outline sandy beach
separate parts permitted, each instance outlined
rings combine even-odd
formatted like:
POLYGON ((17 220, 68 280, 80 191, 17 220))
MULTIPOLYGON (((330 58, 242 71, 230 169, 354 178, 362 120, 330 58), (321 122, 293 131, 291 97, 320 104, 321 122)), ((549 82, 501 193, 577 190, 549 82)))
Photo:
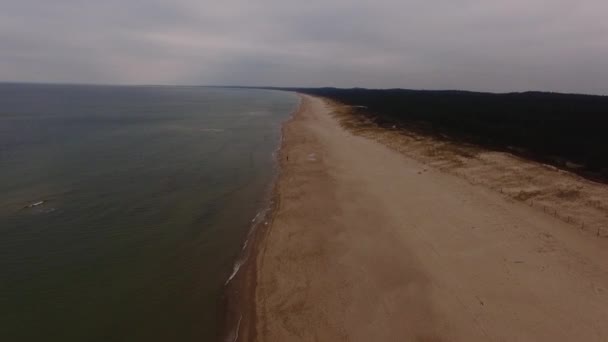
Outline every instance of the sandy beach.
MULTIPOLYGON (((374 139, 354 134, 342 126, 330 106, 321 99, 303 96, 299 112, 283 127, 284 139, 280 156, 281 172, 276 184, 274 210, 268 226, 261 230, 242 276, 251 291, 244 291, 250 306, 238 321, 240 330, 234 340, 271 342, 311 341, 608 341, 608 242, 558 217, 495 190, 448 172, 419 158, 413 158, 374 139)), ((600 225, 606 217, 592 221, 600 225)))

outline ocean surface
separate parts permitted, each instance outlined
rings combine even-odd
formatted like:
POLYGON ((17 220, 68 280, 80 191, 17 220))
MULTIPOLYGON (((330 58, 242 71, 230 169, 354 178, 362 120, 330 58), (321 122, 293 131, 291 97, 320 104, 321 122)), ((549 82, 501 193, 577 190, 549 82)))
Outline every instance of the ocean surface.
POLYGON ((137 87, 0 84, 0 339, 7 342, 26 341, 213 341, 217 337, 221 322, 222 292, 255 215, 264 206, 276 170, 273 154, 280 142, 280 125, 296 107, 298 99, 294 94, 274 91, 191 87, 137 87))

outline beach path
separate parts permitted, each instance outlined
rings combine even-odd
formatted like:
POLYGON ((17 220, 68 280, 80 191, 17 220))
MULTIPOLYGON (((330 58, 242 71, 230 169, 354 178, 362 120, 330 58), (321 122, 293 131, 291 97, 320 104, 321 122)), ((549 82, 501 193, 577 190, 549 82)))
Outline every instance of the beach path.
POLYGON ((589 236, 564 222, 485 188, 472 185, 464 179, 440 172, 371 140, 354 135, 342 128, 322 99, 303 96, 300 110, 284 128, 284 141, 280 157, 282 170, 277 185, 277 209, 264 238, 259 241, 257 260, 257 284, 255 293, 257 341, 308 341, 608 341, 608 247, 606 239, 589 236))

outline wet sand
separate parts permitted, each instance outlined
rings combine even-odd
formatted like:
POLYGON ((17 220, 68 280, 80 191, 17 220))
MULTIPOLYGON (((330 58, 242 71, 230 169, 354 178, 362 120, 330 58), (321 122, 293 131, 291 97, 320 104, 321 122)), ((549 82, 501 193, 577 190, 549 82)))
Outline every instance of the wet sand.
POLYGON ((497 192, 409 157, 371 139, 354 135, 342 127, 323 100, 304 96, 299 112, 284 127, 284 139, 280 156, 281 172, 275 188, 274 212, 268 226, 258 231, 248 268, 242 272, 249 305, 240 316, 238 341, 497 341, 608 341, 608 247, 605 240, 576 229, 566 222, 497 192))

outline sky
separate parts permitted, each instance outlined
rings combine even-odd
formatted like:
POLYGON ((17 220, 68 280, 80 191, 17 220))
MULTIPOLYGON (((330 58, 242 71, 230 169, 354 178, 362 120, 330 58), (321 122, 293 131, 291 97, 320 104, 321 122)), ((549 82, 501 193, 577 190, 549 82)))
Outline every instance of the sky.
POLYGON ((0 0, 0 81, 123 84, 306 86, 431 89, 458 89, 500 92, 534 90, 603 94, 608 94, 608 0, 310 0, 302 1, 280 0, 51 0, 0 0))

